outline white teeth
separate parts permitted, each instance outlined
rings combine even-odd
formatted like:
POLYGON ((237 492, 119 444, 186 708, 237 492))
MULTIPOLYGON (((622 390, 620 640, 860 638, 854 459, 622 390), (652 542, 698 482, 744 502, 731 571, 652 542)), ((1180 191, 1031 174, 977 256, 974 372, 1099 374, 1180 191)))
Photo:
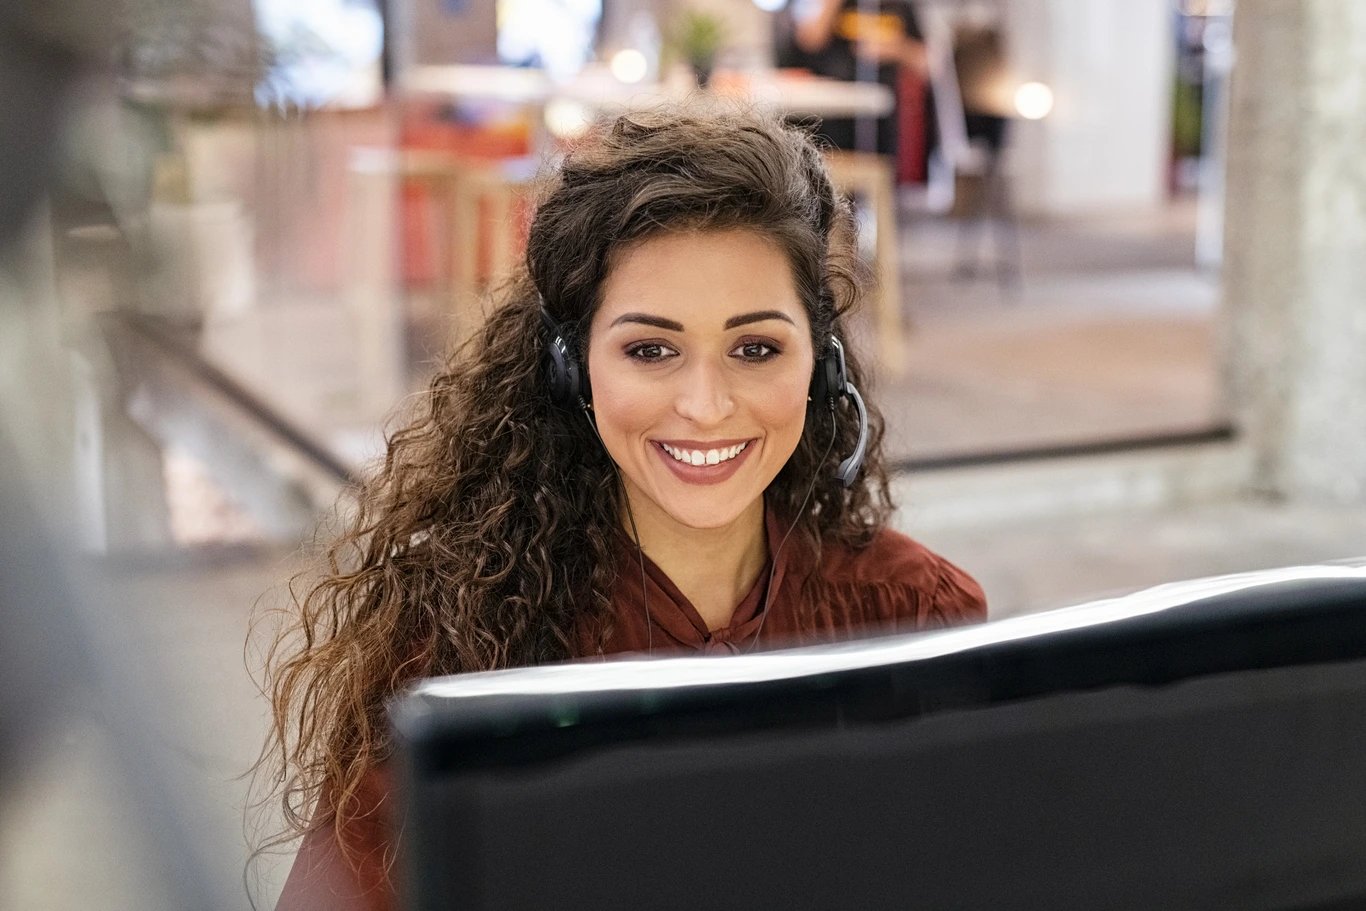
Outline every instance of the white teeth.
POLYGON ((715 465, 733 458, 747 447, 747 442, 729 447, 704 451, 700 450, 685 450, 676 448, 666 444, 660 444, 665 451, 678 461, 697 466, 708 465, 715 465))

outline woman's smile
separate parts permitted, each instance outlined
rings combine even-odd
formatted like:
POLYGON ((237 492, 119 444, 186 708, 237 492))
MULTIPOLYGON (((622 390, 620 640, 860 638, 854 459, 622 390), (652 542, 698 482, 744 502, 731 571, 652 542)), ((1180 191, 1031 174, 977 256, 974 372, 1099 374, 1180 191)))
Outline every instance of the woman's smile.
POLYGON ((654 441, 655 448, 661 454, 661 459, 676 476, 685 483, 706 485, 722 483, 732 477, 746 461, 756 440, 751 439, 708 444, 695 441, 654 441))

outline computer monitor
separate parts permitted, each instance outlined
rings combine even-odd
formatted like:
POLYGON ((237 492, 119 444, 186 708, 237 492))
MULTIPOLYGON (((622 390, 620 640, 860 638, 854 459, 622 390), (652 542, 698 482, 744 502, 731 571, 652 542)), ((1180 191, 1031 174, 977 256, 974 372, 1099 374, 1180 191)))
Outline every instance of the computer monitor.
POLYGON ((1212 579, 970 628, 741 657, 655 659, 553 666, 423 681, 390 709, 400 755, 399 888, 408 909, 867 908, 1334 908, 1366 899, 1366 567, 1336 564, 1212 579))

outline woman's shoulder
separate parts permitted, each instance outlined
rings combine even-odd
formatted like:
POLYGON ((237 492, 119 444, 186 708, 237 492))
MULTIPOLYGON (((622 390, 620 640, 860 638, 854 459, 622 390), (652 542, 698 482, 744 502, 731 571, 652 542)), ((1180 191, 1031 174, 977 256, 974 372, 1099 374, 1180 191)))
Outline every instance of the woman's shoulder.
POLYGON ((826 545, 822 563, 822 575, 829 586, 853 592, 875 603, 870 605, 882 619, 913 617, 917 628, 981 621, 987 617, 986 600, 982 588, 968 573, 914 539, 892 528, 884 527, 864 546, 858 547, 837 543, 826 545))
POLYGON ((824 574, 831 583, 865 583, 896 582, 923 587, 934 584, 943 559, 923 545, 906 535, 888 526, 876 532, 868 543, 860 547, 834 542, 825 545, 824 574))
POLYGON ((393 783, 390 768, 382 764, 367 771, 359 781, 349 803, 348 821, 342 826, 340 836, 331 814, 323 813, 319 821, 304 836, 275 911, 392 911, 397 905, 389 871, 394 837, 398 828, 392 796, 393 783))

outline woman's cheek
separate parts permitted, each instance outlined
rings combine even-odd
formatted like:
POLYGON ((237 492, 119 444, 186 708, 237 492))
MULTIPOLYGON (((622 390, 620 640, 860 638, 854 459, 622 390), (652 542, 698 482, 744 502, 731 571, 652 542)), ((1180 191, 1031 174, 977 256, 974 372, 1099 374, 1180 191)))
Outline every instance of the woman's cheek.
POLYGON ((594 385, 594 406, 600 426, 607 425, 612 436, 624 437, 649 430, 658 421, 661 408, 661 392, 651 383, 622 378, 605 385, 601 391, 594 385))
POLYGON ((793 447, 803 428, 807 409, 809 386, 809 372, 794 372, 780 381, 769 384, 763 397, 756 405, 764 414, 764 423, 785 439, 791 437, 793 447))

